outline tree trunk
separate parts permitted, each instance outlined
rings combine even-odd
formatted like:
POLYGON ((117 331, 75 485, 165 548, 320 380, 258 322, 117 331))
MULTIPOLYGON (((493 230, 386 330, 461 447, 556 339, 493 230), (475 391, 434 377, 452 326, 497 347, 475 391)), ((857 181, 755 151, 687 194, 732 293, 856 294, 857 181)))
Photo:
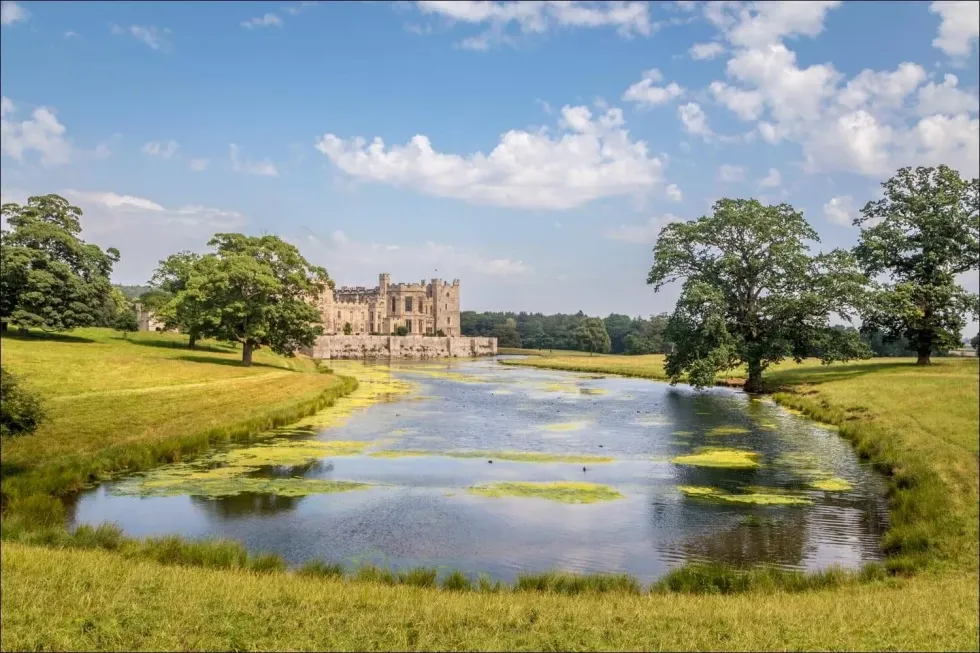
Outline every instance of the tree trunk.
POLYGON ((189 343, 188 345, 190 349, 195 349, 196 346, 197 336, 195 333, 190 333, 189 336, 189 343))
POLYGON ((253 345, 248 342, 243 342, 243 351, 242 362, 244 366, 250 366, 252 362, 253 345))
POLYGON ((931 365, 931 347, 925 346, 927 347, 920 346, 917 350, 918 357, 917 360, 917 365, 931 365))
POLYGON ((6 322, 0 322, 0 332, 7 332, 8 330, 8 323, 6 322))
POLYGON ((749 375, 744 387, 744 391, 751 393, 759 393, 763 391, 762 374, 762 368, 761 361, 756 360, 752 361, 749 361, 748 366, 749 375))

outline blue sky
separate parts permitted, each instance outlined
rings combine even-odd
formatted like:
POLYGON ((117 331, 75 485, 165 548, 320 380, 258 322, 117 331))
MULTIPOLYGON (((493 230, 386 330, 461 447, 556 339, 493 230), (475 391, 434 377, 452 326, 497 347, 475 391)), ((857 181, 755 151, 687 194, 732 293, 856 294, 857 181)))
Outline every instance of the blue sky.
POLYGON ((947 163, 974 177, 978 175, 978 2, 893 3, 783 2, 647 3, 643 2, 79 3, 2 2, 2 96, 3 100, 2 190, 5 202, 44 192, 61 192, 84 209, 83 237, 123 252, 114 277, 122 283, 145 282, 159 259, 178 249, 204 249, 208 236, 222 230, 275 233, 295 243, 342 284, 374 285, 381 270, 400 280, 461 277, 463 309, 648 314, 671 309, 677 290, 654 294, 645 281, 657 232, 668 220, 697 218, 722 196, 789 202, 804 212, 827 248, 854 244, 858 232, 848 222, 899 166, 947 163))

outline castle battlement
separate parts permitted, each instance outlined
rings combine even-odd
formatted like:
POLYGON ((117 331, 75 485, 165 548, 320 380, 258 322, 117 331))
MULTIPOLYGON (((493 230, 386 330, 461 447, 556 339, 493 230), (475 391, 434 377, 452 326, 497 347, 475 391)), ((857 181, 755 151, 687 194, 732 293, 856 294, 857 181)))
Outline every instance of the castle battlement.
POLYGON ((324 289, 319 302, 325 335, 343 334, 348 330, 351 335, 392 334, 401 326, 414 335, 445 335, 451 337, 460 336, 459 279, 454 279, 451 284, 437 278, 417 283, 391 283, 389 274, 383 272, 379 277, 379 285, 373 288, 362 286, 343 286, 338 289, 324 289))

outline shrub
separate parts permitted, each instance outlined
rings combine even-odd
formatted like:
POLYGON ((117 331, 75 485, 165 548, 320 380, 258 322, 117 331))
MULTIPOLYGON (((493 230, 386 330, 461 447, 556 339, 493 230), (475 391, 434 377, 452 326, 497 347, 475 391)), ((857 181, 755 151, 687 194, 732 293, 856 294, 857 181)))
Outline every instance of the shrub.
POLYGON ((406 326, 398 326, 395 330, 394 335, 399 336, 407 336, 408 334, 408 330, 406 326))
POLYGON ((13 374, 0 367, 0 437, 4 438, 28 435, 34 432, 43 420, 45 415, 39 399, 33 394, 20 385, 20 380, 13 374))

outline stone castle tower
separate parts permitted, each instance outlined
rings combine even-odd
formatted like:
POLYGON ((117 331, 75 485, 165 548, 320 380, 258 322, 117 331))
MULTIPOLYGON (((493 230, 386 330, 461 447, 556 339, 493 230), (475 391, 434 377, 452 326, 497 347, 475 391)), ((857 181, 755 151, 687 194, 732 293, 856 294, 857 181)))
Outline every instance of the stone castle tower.
POLYGON ((450 283, 437 279, 431 279, 427 284, 424 279, 417 284, 407 283, 392 284, 388 273, 381 273, 379 277, 379 285, 373 288, 344 286, 333 290, 327 289, 320 295, 319 306, 323 322, 324 335, 344 334, 345 325, 349 323, 351 335, 392 334, 400 326, 406 327, 409 334, 420 335, 437 335, 440 330, 447 336, 460 336, 460 283, 457 278, 450 283))

